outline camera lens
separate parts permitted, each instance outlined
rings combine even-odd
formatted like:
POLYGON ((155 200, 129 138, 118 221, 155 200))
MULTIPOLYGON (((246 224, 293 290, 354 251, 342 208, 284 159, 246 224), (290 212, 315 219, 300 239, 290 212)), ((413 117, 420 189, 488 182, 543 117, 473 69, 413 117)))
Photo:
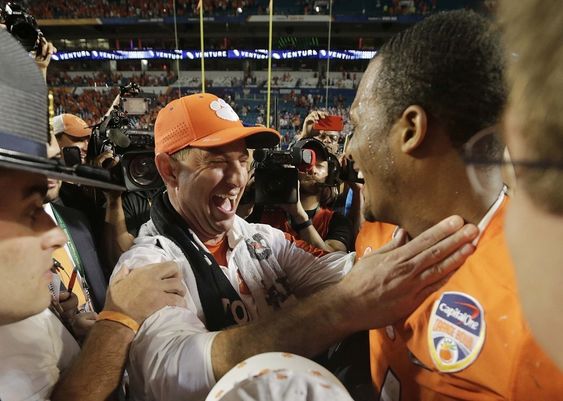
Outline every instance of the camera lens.
POLYGON ((151 157, 151 155, 139 155, 139 156, 132 158, 129 163, 127 172, 131 180, 137 185, 143 187, 147 187, 152 185, 159 179, 159 175, 158 171, 154 162, 154 157, 151 157))

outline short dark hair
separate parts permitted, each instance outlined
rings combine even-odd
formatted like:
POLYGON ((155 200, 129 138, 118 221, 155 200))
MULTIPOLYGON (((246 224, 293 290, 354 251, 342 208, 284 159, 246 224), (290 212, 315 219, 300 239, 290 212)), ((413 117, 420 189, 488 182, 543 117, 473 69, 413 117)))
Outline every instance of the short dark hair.
POLYGON ((420 105, 429 115, 430 124, 437 123, 447 129, 454 146, 458 149, 475 133, 499 121, 506 99, 503 54, 498 32, 487 19, 471 11, 453 11, 435 14, 395 36, 382 46, 375 59, 381 58, 379 73, 375 80, 375 88, 387 119, 386 126, 390 127, 410 105, 420 105))

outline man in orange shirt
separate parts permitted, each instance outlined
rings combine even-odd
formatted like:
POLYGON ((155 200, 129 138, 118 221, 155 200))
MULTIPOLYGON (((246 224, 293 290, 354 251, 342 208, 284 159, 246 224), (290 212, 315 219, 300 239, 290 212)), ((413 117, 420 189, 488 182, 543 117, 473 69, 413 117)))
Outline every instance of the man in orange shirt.
MULTIPOLYGON (((356 128, 348 150, 364 176, 365 216, 367 220, 395 224, 415 237, 444 216, 455 213, 481 228, 481 237, 474 241, 476 251, 439 291, 433 293, 407 318, 383 329, 370 331, 372 380, 382 400, 520 400, 556 400, 563 394, 563 376, 538 347, 531 336, 520 307, 512 264, 507 254, 502 227, 507 200, 501 181, 487 170, 482 170, 480 178, 486 181, 485 190, 477 191, 472 185, 462 156, 467 142, 476 133, 497 124, 505 103, 502 54, 497 36, 486 20, 473 13, 458 11, 433 16, 394 37, 382 47, 364 75, 351 111, 351 118, 356 128)), ((482 147, 472 147, 472 157, 500 158, 504 147, 490 134, 482 147)), ((393 234, 383 226, 371 225, 375 233, 373 241, 361 236, 363 247, 380 248, 393 234)), ((358 255, 363 255, 365 249, 357 249, 358 255)), ((394 236, 404 236, 401 229, 394 236)))

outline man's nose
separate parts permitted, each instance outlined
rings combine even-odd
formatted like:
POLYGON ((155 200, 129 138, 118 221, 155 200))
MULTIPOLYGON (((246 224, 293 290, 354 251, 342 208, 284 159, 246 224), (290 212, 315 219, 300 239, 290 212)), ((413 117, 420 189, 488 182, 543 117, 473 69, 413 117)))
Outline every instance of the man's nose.
POLYGON ((231 164, 228 171, 227 176, 227 180, 229 183, 238 187, 242 187, 246 185, 248 175, 247 168, 237 161, 237 162, 231 164))

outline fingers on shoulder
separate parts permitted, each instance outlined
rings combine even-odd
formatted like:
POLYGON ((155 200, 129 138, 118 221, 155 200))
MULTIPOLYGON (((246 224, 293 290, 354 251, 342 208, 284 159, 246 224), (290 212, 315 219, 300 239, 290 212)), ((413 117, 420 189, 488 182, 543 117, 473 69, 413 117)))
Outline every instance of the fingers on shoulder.
POLYGON ((179 265, 174 261, 165 261, 146 265, 135 270, 139 272, 143 272, 150 275, 155 275, 156 278, 162 279, 172 277, 181 277, 181 271, 179 265))

